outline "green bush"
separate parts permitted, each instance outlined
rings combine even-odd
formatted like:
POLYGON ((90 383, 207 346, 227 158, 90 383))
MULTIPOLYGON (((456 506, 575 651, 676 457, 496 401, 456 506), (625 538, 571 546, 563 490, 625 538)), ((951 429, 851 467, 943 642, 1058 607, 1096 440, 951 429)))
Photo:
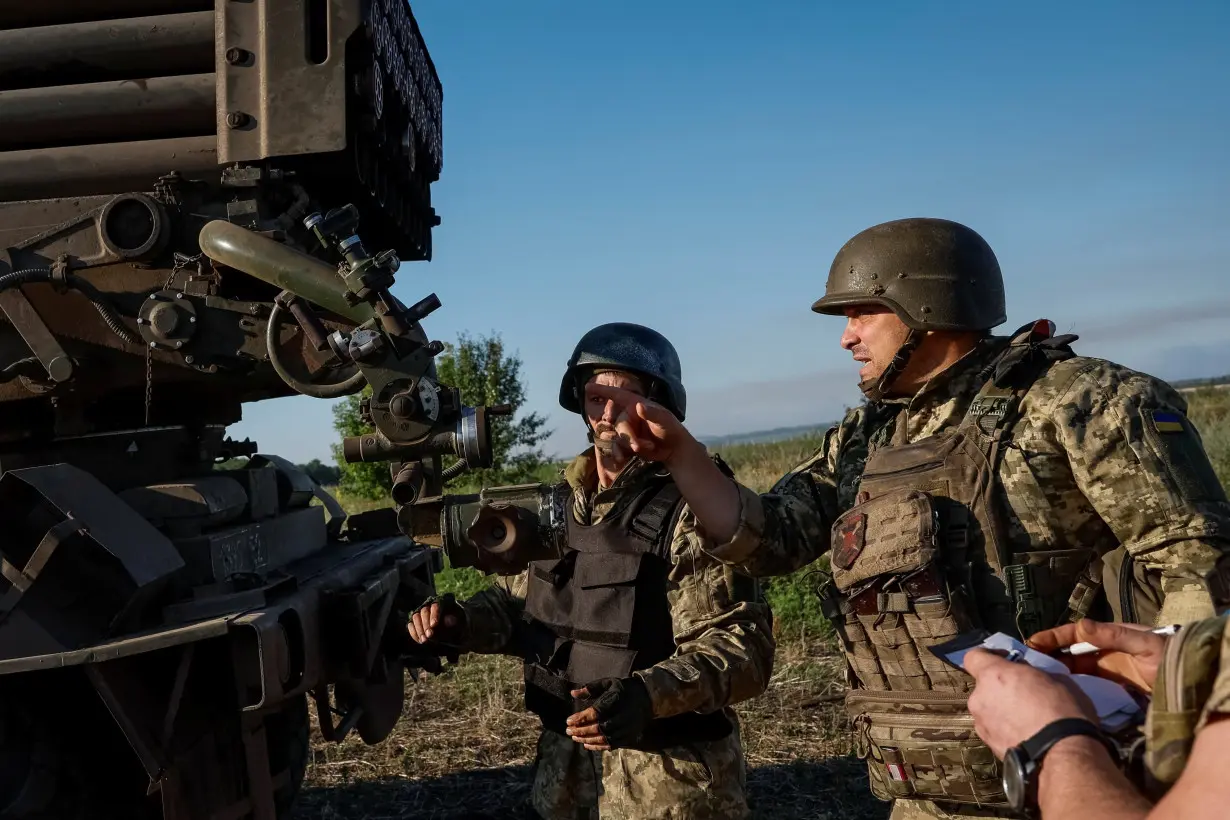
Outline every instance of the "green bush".
POLYGON ((1186 394, 1189 418, 1199 431, 1210 460, 1223 486, 1230 490, 1230 389, 1202 388, 1186 394))
MULTIPOLYGON (((499 334, 476 338, 462 332, 456 344, 448 344, 436 360, 438 381, 443 385, 459 388, 463 404, 474 406, 511 405, 514 416, 493 418, 491 424, 492 467, 467 474, 464 483, 449 486, 448 492, 465 492, 465 486, 499 486, 533 481, 542 472, 544 461, 541 445, 548 435, 545 418, 537 413, 517 415, 525 401, 526 389, 521 373, 522 362, 518 355, 507 353, 499 334)), ((340 440, 331 447, 340 472, 339 488, 350 497, 383 501, 391 489, 393 476, 388 463, 349 463, 344 460, 340 440)), ((335 431, 343 438, 370 433, 370 427, 361 419, 361 402, 372 397, 369 385, 356 395, 348 396, 333 407, 335 431)), ((442 465, 447 468, 458 459, 445 455, 442 465)))
POLYGON ((444 570, 435 576, 435 583, 438 596, 451 592, 459 600, 464 600, 489 587, 493 577, 467 567, 452 567, 446 559, 444 570))

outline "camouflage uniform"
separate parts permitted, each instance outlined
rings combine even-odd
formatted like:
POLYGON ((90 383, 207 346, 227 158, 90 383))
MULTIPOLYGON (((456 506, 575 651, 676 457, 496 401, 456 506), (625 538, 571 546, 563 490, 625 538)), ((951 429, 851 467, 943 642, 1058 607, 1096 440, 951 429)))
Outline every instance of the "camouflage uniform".
MULTIPOLYGON (((1187 404, 1175 390, 1160 380, 1101 359, 1078 357, 1054 364, 1026 395, 998 471, 997 495, 1007 513, 1010 540, 1017 552, 1085 547, 1105 555, 1121 545, 1132 563, 1137 612, 1145 623, 1188 622, 1214 613, 1202 578, 1221 553, 1230 550, 1230 505, 1203 452, 1197 431, 1184 417, 1187 404), (1159 427, 1156 417, 1178 416, 1179 429, 1159 427)), ((858 406, 826 434, 821 450, 789 472, 764 496, 742 486, 740 523, 734 539, 711 550, 713 555, 756 576, 786 574, 807 564, 829 550, 831 522, 855 503, 862 468, 870 450, 887 443, 901 414, 910 443, 931 436, 960 421, 981 384, 980 371, 1003 346, 1003 337, 988 340, 912 397, 858 406)), ((1107 589, 1110 605, 1120 611, 1123 597, 1107 589)))
POLYGON ((1159 668, 1146 725, 1146 792, 1156 801, 1177 781, 1188 761, 1196 736, 1212 718, 1230 715, 1230 614, 1224 614, 1189 625, 1168 642, 1165 658, 1159 668))
MULTIPOLYGON (((762 694, 771 675, 774 650, 768 607, 752 602, 733 571, 705 554, 711 544, 700 534, 695 519, 685 506, 670 537, 671 568, 667 590, 677 649, 671 658, 634 673, 644 681, 651 697, 655 718, 722 709, 735 727, 733 733, 718 741, 689 743, 654 752, 625 749, 591 753, 566 736, 545 730, 539 738, 532 802, 536 810, 547 819, 592 816, 631 818, 737 818, 747 816, 744 761, 735 714, 728 706, 762 694)), ((525 604, 529 573, 497 578, 495 585, 463 603, 469 622, 466 651, 520 655, 513 638, 525 604)), ((598 490, 593 451, 586 451, 569 465, 564 476, 574 491, 573 513, 581 523, 598 523, 622 493, 633 491, 641 480, 659 471, 661 467, 632 460, 609 489, 598 490)))
MULTIPOLYGON (((1120 581, 1107 586, 1107 599, 1115 615, 1143 622, 1186 622, 1212 614, 1212 604, 1201 578, 1221 553, 1230 549, 1230 505, 1205 456, 1196 431, 1185 418, 1185 401, 1166 383, 1106 361, 1077 356, 1052 363, 1025 394, 996 471, 990 497, 1005 522, 1005 540, 1012 553, 1091 549, 1099 556, 1068 602, 1077 615, 1088 612, 1103 573, 1120 581)), ((833 523, 858 502, 860 482, 869 454, 943 433, 964 421, 973 398, 987 381, 986 368, 1008 344, 1003 337, 990 337, 909 399, 886 399, 855 408, 827 434, 821 449, 762 496, 742 486, 740 522, 733 539, 710 550, 714 556, 755 576, 785 574, 829 552, 833 523)), ((1007 812, 913 799, 897 799, 891 817, 998 816, 1007 812)), ((926 674, 936 677, 933 660, 926 674)))

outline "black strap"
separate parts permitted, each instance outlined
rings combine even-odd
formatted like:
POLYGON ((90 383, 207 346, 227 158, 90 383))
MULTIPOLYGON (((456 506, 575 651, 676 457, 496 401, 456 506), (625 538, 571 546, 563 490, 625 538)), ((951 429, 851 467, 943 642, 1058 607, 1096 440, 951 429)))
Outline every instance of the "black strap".
POLYGON ((561 700, 572 701, 571 691, 576 688, 575 684, 564 676, 552 671, 540 663, 525 663, 524 668, 524 677, 527 685, 532 685, 555 698, 561 700))
POLYGON ((664 543, 668 537, 667 528, 673 518, 672 514, 681 501, 681 494, 673 481, 663 485, 638 512, 629 525, 629 533, 635 537, 654 547, 654 551, 663 554, 664 543))
POLYGON ((0 623, 6 620, 25 594, 33 585, 59 546, 84 530, 84 524, 70 516, 51 527, 45 534, 23 567, 19 568, 0 553, 0 572, 11 586, 0 601, 0 623))
POLYGON ((561 639, 621 647, 625 646, 629 643, 630 633, 625 631, 586 629, 576 628, 566 624, 547 623, 533 618, 533 622, 541 624, 561 639))
POLYGON ((1113 762, 1118 766, 1120 762, 1119 750, 1098 725, 1084 718, 1062 718, 1048 724, 1031 737, 1020 744, 1020 749, 1030 761, 1040 764, 1043 757, 1057 742, 1068 737, 1083 735, 1095 738, 1107 748, 1113 762))

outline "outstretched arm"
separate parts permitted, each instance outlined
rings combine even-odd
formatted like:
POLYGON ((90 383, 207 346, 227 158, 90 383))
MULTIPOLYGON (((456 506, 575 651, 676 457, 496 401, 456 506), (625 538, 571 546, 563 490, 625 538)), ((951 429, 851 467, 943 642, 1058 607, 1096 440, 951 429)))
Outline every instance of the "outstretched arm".
POLYGON ((643 459, 662 463, 670 471, 706 539, 705 551, 717 559, 755 577, 787 574, 813 561, 829 548, 829 528, 837 513, 837 492, 833 466, 837 451, 835 436, 830 435, 821 451, 781 480, 771 493, 759 494, 725 476, 709 457, 705 449, 669 411, 637 394, 616 388, 591 384, 586 388, 615 402, 625 408, 615 427, 631 448, 643 459))
POLYGON ((710 458, 704 447, 671 412, 661 405, 628 390, 590 383, 586 390, 615 402, 623 409, 615 425, 620 435, 636 454, 646 461, 662 463, 670 472, 683 497, 707 534, 716 542, 722 543, 733 539, 739 523, 740 498, 736 484, 722 473, 710 458))

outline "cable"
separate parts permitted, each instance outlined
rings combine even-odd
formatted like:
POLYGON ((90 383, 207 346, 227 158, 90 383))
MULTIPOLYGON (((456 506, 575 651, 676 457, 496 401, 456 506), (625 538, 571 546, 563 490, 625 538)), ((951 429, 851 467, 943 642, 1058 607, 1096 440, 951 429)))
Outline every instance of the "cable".
MULTIPOLYGON (((66 285, 79 291, 91 301, 110 330, 128 344, 140 346, 141 342, 122 322, 118 313, 103 294, 89 281, 70 273, 65 276, 64 281, 66 285)), ((11 272, 0 276, 0 291, 35 282, 53 282, 53 275, 50 268, 30 268, 11 272)))
POLYGON ((366 385, 366 379, 361 370, 342 382, 320 385, 304 382, 297 379, 286 370, 281 361, 277 345, 281 316, 284 310, 281 306, 280 301, 294 295, 284 290, 274 302, 267 321, 266 340, 270 363, 277 374, 288 386, 302 394, 314 397, 327 399, 338 398, 358 392, 366 385))
POLYGON ((469 469, 469 465, 465 458, 456 462, 449 467, 442 470, 440 476, 441 483, 446 483, 463 474, 469 469))

